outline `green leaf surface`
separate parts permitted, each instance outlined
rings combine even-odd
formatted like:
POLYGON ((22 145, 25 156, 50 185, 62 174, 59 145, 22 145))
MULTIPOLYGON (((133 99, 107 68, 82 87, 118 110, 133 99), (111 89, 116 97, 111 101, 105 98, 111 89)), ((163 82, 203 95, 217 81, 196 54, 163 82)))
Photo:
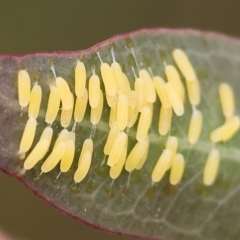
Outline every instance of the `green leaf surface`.
MULTIPOLYGON (((118 233, 154 239, 175 240, 215 240, 238 239, 240 232, 240 206, 239 202, 240 196, 240 152, 239 148, 240 136, 239 132, 229 141, 214 145, 220 151, 221 161, 218 176, 213 186, 205 187, 202 179, 203 169, 209 152, 213 145, 209 139, 210 132, 224 123, 224 118, 221 108, 218 91, 219 82, 228 82, 234 90, 236 101, 236 114, 239 114, 240 104, 240 41, 219 35, 188 30, 178 31, 156 29, 141 31, 115 37, 86 51, 47 54, 43 53, 29 55, 20 57, 8 56, 1 56, 0 62, 0 168, 5 172, 18 178, 35 193, 64 212, 95 227, 118 233), (92 68, 100 77, 100 63, 96 52, 99 52, 103 61, 112 64, 111 48, 113 47, 116 59, 121 65, 123 70, 127 75, 133 89, 135 79, 132 69, 151 69, 153 75, 159 75, 166 79, 164 71, 164 63, 175 65, 171 52, 176 48, 181 48, 187 53, 196 71, 201 89, 202 99, 198 108, 203 112, 204 127, 200 139, 196 145, 191 146, 187 140, 187 133, 192 110, 189 101, 185 100, 185 114, 180 117, 174 115, 171 130, 171 135, 176 136, 179 142, 179 152, 185 156, 186 166, 182 182, 175 186, 171 186, 169 182, 169 172, 160 183, 152 185, 151 178, 152 170, 165 146, 167 138, 159 135, 158 130, 158 123, 160 103, 158 99, 154 105, 153 121, 149 132, 150 148, 146 163, 141 170, 136 170, 130 175, 124 170, 118 179, 113 182, 109 176, 109 168, 106 163, 102 165, 104 158, 103 149, 109 130, 108 122, 109 114, 109 108, 104 97, 104 108, 101 120, 97 126, 96 133, 93 138, 94 146, 91 168, 86 178, 80 184, 75 184, 73 178, 83 141, 89 137, 92 126, 90 122, 90 109, 89 105, 83 121, 76 130, 76 152, 73 166, 70 171, 57 177, 59 173, 59 166, 49 173, 40 176, 42 161, 31 170, 23 172, 23 161, 19 160, 17 154, 22 133, 27 120, 27 108, 22 111, 18 103, 17 88, 17 73, 20 68, 26 68, 30 75, 33 82, 37 77, 43 89, 43 98, 34 145, 36 144, 42 131, 47 126, 44 120, 49 92, 49 83, 55 79, 50 68, 50 63, 54 64, 57 76, 61 76, 68 81, 70 88, 74 93, 74 69, 79 58, 86 64, 88 80, 92 73, 92 68), (133 52, 137 62, 135 62, 133 52)), ((136 142, 136 126, 130 129, 128 153, 136 142)), ((55 140, 61 129, 59 117, 53 124, 55 140)))

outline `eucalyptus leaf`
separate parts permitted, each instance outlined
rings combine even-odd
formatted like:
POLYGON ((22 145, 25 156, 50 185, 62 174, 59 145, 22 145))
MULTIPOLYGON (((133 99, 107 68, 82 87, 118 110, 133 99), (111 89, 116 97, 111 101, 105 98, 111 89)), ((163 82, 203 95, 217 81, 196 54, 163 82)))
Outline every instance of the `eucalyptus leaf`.
MULTIPOLYGON (((239 131, 230 141, 215 144, 215 148, 219 149, 221 159, 219 172, 215 183, 209 187, 203 186, 203 170, 208 155, 213 146, 209 138, 211 131, 222 125, 224 121, 218 91, 219 83, 226 82, 232 86, 236 100, 236 114, 239 114, 240 104, 240 41, 217 34, 186 30, 173 30, 154 29, 139 31, 114 37, 87 50, 76 52, 44 53, 31 54, 24 56, 0 56, 0 168, 5 172, 17 178, 36 194, 54 206, 67 214, 92 226, 112 232, 152 239, 179 240, 215 240, 238 239, 240 234, 240 184, 240 152, 239 148, 240 138, 239 131), (49 92, 49 84, 55 79, 50 67, 53 63, 57 76, 62 76, 68 83, 74 93, 74 71, 77 61, 81 60, 86 66, 88 80, 94 70, 100 77, 100 61, 97 53, 99 53, 103 62, 112 63, 112 48, 116 61, 121 64, 123 70, 129 78, 131 87, 134 88, 135 74, 139 69, 146 69, 154 75, 158 75, 166 79, 164 71, 164 64, 171 64, 176 66, 171 52, 176 48, 184 49, 196 70, 201 89, 201 102, 198 108, 202 111, 204 124, 203 131, 197 144, 192 146, 188 143, 187 135, 192 109, 188 100, 185 101, 185 114, 180 117, 174 115, 170 134, 177 137, 179 144, 178 152, 185 156, 186 165, 182 181, 177 186, 172 186, 169 182, 169 173, 158 183, 152 185, 151 176, 153 168, 166 145, 167 136, 160 136, 158 132, 158 123, 160 103, 158 99, 154 104, 154 111, 152 124, 149 132, 150 146, 147 160, 141 170, 135 170, 130 174, 125 169, 113 183, 109 175, 109 168, 104 161, 103 149, 109 132, 109 108, 104 97, 104 107, 101 121, 97 125, 95 134, 93 138, 94 147, 91 168, 85 179, 80 184, 75 184, 73 178, 84 139, 89 137, 92 127, 90 120, 90 107, 88 106, 84 119, 78 126, 76 130, 76 149, 74 163, 69 171, 58 176, 60 170, 58 165, 53 171, 46 174, 40 174, 43 160, 32 169, 25 172, 23 168, 24 160, 20 160, 18 154, 20 140, 28 117, 27 108, 22 110, 18 102, 17 76, 19 69, 25 68, 29 73, 33 84, 37 79, 43 90, 43 99, 35 138, 33 146, 36 144, 43 130, 47 125, 44 121, 49 92)), ((128 152, 132 149, 136 141, 136 135, 137 123, 128 132, 129 139, 128 152)), ((52 126, 54 130, 54 139, 56 139, 61 129, 59 121, 60 114, 52 126)), ((73 120, 68 130, 72 130, 73 120)))

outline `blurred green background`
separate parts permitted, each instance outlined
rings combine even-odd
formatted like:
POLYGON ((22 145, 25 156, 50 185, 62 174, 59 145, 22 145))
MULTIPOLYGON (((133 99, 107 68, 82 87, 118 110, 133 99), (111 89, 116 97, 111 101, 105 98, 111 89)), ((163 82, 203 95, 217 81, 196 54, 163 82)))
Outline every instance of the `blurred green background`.
MULTIPOLYGON (((183 28, 192 28, 222 32, 229 35, 240 36, 239 24, 240 16, 240 0, 224 0, 84 0, 43 0, 39 1, 29 0, 0 0, 0 53, 15 54, 23 54, 31 52, 68 50, 78 50, 87 48, 114 35, 143 28, 158 27, 183 28)), ((15 180, 0 172, 0 227, 15 239, 29 240, 76 239, 90 240, 95 239, 105 239, 125 240, 133 238, 114 235, 93 229, 67 216, 53 208, 37 197, 15 180)))

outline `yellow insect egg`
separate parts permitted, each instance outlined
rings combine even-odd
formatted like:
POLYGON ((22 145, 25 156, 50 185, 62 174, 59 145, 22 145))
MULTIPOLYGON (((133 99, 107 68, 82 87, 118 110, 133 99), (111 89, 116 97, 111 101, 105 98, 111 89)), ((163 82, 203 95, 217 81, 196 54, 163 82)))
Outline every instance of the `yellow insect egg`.
POLYGON ((183 50, 179 49, 175 49, 173 52, 173 57, 178 67, 183 75, 187 81, 197 80, 197 77, 194 69, 187 55, 183 50))
POLYGON ((79 157, 78 164, 78 166, 81 162, 82 157, 85 152, 87 151, 92 152, 93 150, 93 143, 92 139, 88 138, 87 140, 86 138, 83 144, 81 152, 79 157))
POLYGON ((69 136, 69 131, 67 129, 63 129, 58 136, 58 137, 55 143, 53 148, 56 148, 59 143, 62 142, 66 142, 68 140, 69 136))
POLYGON ((92 157, 93 147, 93 143, 91 139, 86 139, 84 142, 79 159, 78 163, 78 167, 74 175, 74 181, 77 183, 81 182, 86 176, 90 168, 92 157))
POLYGON ((96 108, 99 104, 100 100, 100 80, 98 76, 97 75, 93 75, 90 77, 89 84, 89 101, 90 105, 92 108, 96 108))
POLYGON ((67 110, 71 109, 73 105, 72 98, 72 97, 68 83, 61 77, 57 77, 56 80, 56 84, 59 94, 60 98, 62 102, 62 108, 66 110, 67 110))
POLYGON ((149 128, 152 122, 153 114, 153 103, 149 103, 149 102, 144 106, 147 107, 150 109, 150 113, 151 117, 150 116, 149 128))
POLYGON ((117 108, 117 125, 120 130, 124 130, 126 128, 128 121, 128 102, 127 97, 123 94, 120 93, 118 97, 117 108))
POLYGON ((86 109, 88 100, 88 92, 86 88, 85 87, 84 94, 82 96, 78 97, 77 97, 75 105, 74 114, 74 118, 75 122, 76 122, 80 123, 83 119, 85 114, 86 109))
POLYGON ((122 70, 120 64, 116 62, 114 62, 111 64, 111 68, 114 74, 115 79, 117 88, 117 90, 123 93, 123 89, 122 86, 123 88, 122 82, 124 81, 123 78, 122 70))
POLYGON ((32 117, 36 119, 37 118, 39 113, 40 107, 42 96, 42 90, 40 86, 39 85, 35 85, 32 89, 31 91, 29 105, 28 114, 29 118, 32 117))
POLYGON ((146 138, 148 134, 148 132, 151 122, 151 112, 150 108, 146 107, 145 106, 142 110, 139 120, 137 128, 136 139, 140 142, 144 141, 146 138))
POLYGON ((126 171, 130 172, 134 170, 138 164, 139 162, 139 160, 141 160, 145 153, 149 143, 148 139, 145 139, 147 140, 141 142, 137 142, 129 154, 126 161, 125 166, 126 171))
POLYGON ((170 108, 171 106, 171 104, 168 98, 165 87, 165 82, 160 76, 157 76, 153 77, 153 79, 154 85, 158 95, 159 99, 161 103, 164 108, 170 108))
POLYGON ((178 184, 181 180, 183 175, 185 166, 185 162, 184 158, 182 154, 176 154, 172 163, 172 165, 170 175, 170 184, 174 185, 178 184))
POLYGON ((139 77, 145 81, 146 89, 146 94, 147 102, 154 103, 156 100, 156 93, 152 78, 148 72, 144 69, 143 69, 139 71, 139 77))
POLYGON ((113 70, 112 69, 107 63, 102 63, 101 66, 100 71, 101 69, 101 74, 105 88, 105 89, 109 96, 114 96, 116 93, 117 89, 116 82, 113 70))
POLYGON ((167 150, 164 150, 156 164, 154 168, 152 173, 151 178, 153 182, 159 182, 163 177, 164 176, 170 161, 171 161, 172 153, 169 149, 165 149, 167 150))
POLYGON ((138 116, 138 100, 137 93, 135 91, 131 91, 132 98, 131 101, 131 105, 128 105, 128 120, 127 127, 130 128, 136 123, 138 116))
POLYGON ((46 173, 54 169, 54 168, 60 161, 64 154, 66 150, 66 142, 60 141, 56 147, 54 148, 53 149, 51 153, 44 162, 42 166, 41 167, 41 171, 44 173, 46 173))
POLYGON ((104 147, 104 153, 105 155, 109 155, 110 152, 114 142, 117 136, 120 132, 119 127, 118 129, 116 122, 111 128, 109 133, 108 136, 106 143, 104 147))
POLYGON ((34 167, 37 163, 38 162, 41 160, 40 155, 42 155, 42 151, 47 148, 49 142, 48 141, 44 139, 44 140, 38 142, 30 154, 29 154, 24 163, 24 169, 28 170, 34 167))
POLYGON ((117 103, 118 95, 117 93, 113 96, 108 95, 108 93, 106 93, 106 97, 108 106, 111 108, 116 107, 117 103))
POLYGON ((169 131, 171 126, 172 118, 172 110, 171 106, 170 108, 164 108, 163 105, 160 109, 160 113, 159 120, 158 128, 159 134, 163 136, 167 134, 169 131))
POLYGON ((114 166, 118 161, 120 158, 122 152, 126 143, 128 138, 126 133, 122 132, 120 132, 117 136, 114 141, 111 149, 109 155, 107 163, 110 167, 114 166))
POLYGON ((110 168, 110 172, 109 173, 111 178, 114 179, 118 178, 120 175, 122 171, 122 169, 124 165, 126 160, 127 150, 127 141, 125 145, 125 146, 118 161, 115 165, 110 168))
POLYGON ((230 85, 226 83, 221 83, 219 87, 219 92, 221 105, 222 107, 223 115, 228 119, 233 117, 235 113, 235 105, 234 94, 232 89, 230 85))
POLYGON ((231 139, 237 132, 239 130, 240 124, 240 120, 238 116, 236 116, 232 118, 227 120, 226 121, 224 124, 213 131, 210 136, 210 140, 213 142, 227 141, 231 139))
POLYGON ((209 186, 210 186, 214 183, 217 176, 218 171, 220 162, 220 155, 218 150, 216 149, 212 149, 210 152, 205 165, 203 175, 203 181, 204 185, 209 186))
POLYGON ((112 128, 116 122, 117 120, 117 108, 115 107, 113 107, 111 108, 110 109, 109 123, 109 127, 112 128))
POLYGON ((189 126, 188 135, 188 140, 191 145, 196 144, 199 139, 200 135, 202 131, 202 125, 203 123, 202 114, 200 110, 193 110, 189 126))
POLYGON ((147 142, 147 147, 145 149, 144 153, 140 159, 138 160, 138 164, 136 165, 136 169, 139 170, 142 168, 145 163, 146 162, 149 150, 149 138, 147 137, 145 141, 147 142))
POLYGON ((43 132, 40 138, 40 141, 46 140, 48 141, 48 145, 46 146, 47 147, 42 149, 42 153, 39 156, 40 160, 45 156, 49 149, 49 147, 51 143, 53 134, 53 129, 50 127, 46 127, 43 132))
POLYGON ((165 84, 165 88, 167 93, 168 98, 174 111, 177 116, 182 116, 184 113, 184 106, 182 100, 180 96, 176 91, 172 83, 169 82, 165 84))
POLYGON ((176 154, 178 146, 178 141, 176 137, 175 136, 172 136, 168 137, 168 139, 166 145, 166 149, 169 149, 172 153, 172 157, 170 161, 168 167, 167 165, 167 170, 171 168, 173 160, 176 154))
MULTIPOLYGON (((62 108, 60 122, 62 127, 65 128, 67 128, 70 124, 72 119, 73 109, 73 105, 72 108, 67 110, 63 109, 62 108)), ((71 94, 72 98, 72 102, 74 103, 74 98, 72 92, 71 94)))
POLYGON ((40 140, 44 140, 44 139, 49 141, 50 143, 53 135, 53 129, 50 127, 46 127, 42 133, 41 138, 40 136, 40 140))
POLYGON ((191 105, 196 106, 200 103, 201 97, 200 88, 198 80, 191 80, 193 81, 188 81, 186 82, 188 95, 189 100, 191 105))
POLYGON ((77 61, 77 64, 75 70, 75 93, 77 97, 81 97, 85 94, 86 80, 86 69, 84 63, 77 61))
POLYGON ((180 96, 182 100, 182 102, 184 102, 185 96, 185 91, 184 86, 182 82, 179 74, 177 70, 174 66, 170 65, 166 65, 168 66, 165 66, 165 71, 168 81, 172 83, 176 91, 180 96))
POLYGON ((70 168, 73 162, 75 153, 75 132, 69 132, 69 137, 67 141, 66 142, 66 150, 61 160, 60 164, 60 168, 61 172, 67 172, 70 168))
POLYGON ((132 98, 130 83, 128 78, 126 74, 122 72, 123 77, 122 78, 121 90, 119 91, 122 93, 126 96, 129 103, 130 103, 130 102, 132 98))
POLYGON ((135 83, 134 87, 137 94, 138 102, 138 110, 140 113, 144 105, 146 105, 146 101, 145 82, 143 79, 139 78, 138 77, 135 81, 135 83))
POLYGON ((36 145, 30 154, 29 154, 24 163, 24 169, 28 170, 34 167, 46 154, 49 148, 52 138, 53 133, 53 129, 50 127, 46 127, 43 132, 38 143, 36 145))
POLYGON ((56 87, 57 86, 50 86, 50 94, 49 96, 47 109, 45 117, 45 122, 49 124, 52 124, 56 118, 59 110, 60 102, 60 96, 56 87))
POLYGON ((100 100, 98 106, 95 108, 91 108, 91 113, 90 120, 93 125, 99 124, 97 123, 100 121, 102 113, 103 105, 103 94, 101 88, 100 90, 100 100))
POLYGON ((18 73, 18 95, 19 105, 23 108, 28 106, 30 99, 31 84, 30 77, 27 71, 25 70, 20 70, 18 73))
POLYGON ((35 135, 37 123, 36 119, 32 118, 29 118, 26 124, 22 137, 20 144, 20 153, 24 153, 28 151, 31 148, 35 135))

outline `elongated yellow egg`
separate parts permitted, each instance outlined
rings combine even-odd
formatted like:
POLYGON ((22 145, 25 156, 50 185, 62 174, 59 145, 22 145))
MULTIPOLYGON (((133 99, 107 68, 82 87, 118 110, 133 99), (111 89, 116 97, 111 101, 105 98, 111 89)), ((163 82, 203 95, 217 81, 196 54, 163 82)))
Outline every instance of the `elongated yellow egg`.
POLYGON ((93 145, 93 143, 91 139, 86 139, 84 142, 79 159, 78 166, 78 167, 74 175, 74 181, 77 183, 81 182, 86 176, 89 171, 92 159, 93 145))
POLYGON ((134 86, 135 90, 137 94, 138 102, 138 110, 140 113, 144 105, 146 105, 147 100, 146 99, 146 87, 145 82, 144 80, 140 78, 136 78, 134 86))
POLYGON ((139 160, 137 166, 136 164, 136 169, 139 170, 142 168, 145 163, 146 162, 149 150, 149 137, 147 137, 145 141, 147 142, 147 147, 143 150, 145 150, 143 155, 142 156, 139 160))
POLYGON ((111 178, 114 179, 118 178, 119 177, 121 173, 126 160, 127 150, 127 143, 126 141, 124 148, 118 161, 115 165, 110 168, 110 172, 109 173, 111 178))
POLYGON ((139 71, 139 77, 145 81, 146 89, 146 97, 148 102, 153 103, 156 101, 156 93, 154 85, 152 78, 148 72, 144 69, 143 69, 139 71))
POLYGON ((53 129, 50 127, 46 127, 43 132, 38 143, 36 145, 30 154, 29 154, 24 163, 24 169, 28 170, 34 167, 46 154, 49 148, 52 138, 53 133, 53 129))
POLYGON ((30 77, 27 71, 25 70, 20 70, 18 73, 18 97, 19 105, 23 108, 28 106, 30 99, 31 84, 30 77))
POLYGON ((168 166, 167 165, 167 170, 171 168, 172 167, 172 163, 177 151, 178 145, 178 141, 176 137, 174 136, 169 136, 166 144, 166 149, 168 149, 172 152, 172 156, 168 166))
POLYGON ((178 184, 181 180, 183 175, 185 166, 185 162, 184 158, 182 154, 176 154, 173 160, 170 175, 170 184, 174 185, 178 184))
POLYGON ((180 96, 176 91, 172 83, 170 82, 169 82, 165 84, 165 87, 168 98, 174 111, 177 116, 182 116, 184 113, 184 106, 182 100, 180 96))
POLYGON ((100 100, 98 106, 95 108, 91 108, 91 113, 90 120, 93 125, 99 124, 97 123, 100 121, 102 113, 103 107, 103 94, 101 88, 100 90, 100 100))
POLYGON ((119 91, 121 91, 122 87, 122 80, 123 82, 122 77, 123 79, 122 70, 120 64, 118 62, 114 62, 111 64, 111 68, 114 74, 115 79, 118 92, 119 91))
POLYGON ((232 118, 227 120, 226 121, 224 124, 213 131, 210 136, 210 140, 213 142, 227 141, 231 139, 238 131, 240 126, 240 120, 238 116, 236 116, 232 118))
MULTIPOLYGON (((40 136, 40 140, 47 139, 45 140, 51 141, 53 133, 53 131, 52 127, 48 127, 50 126, 46 127, 42 133, 41 138, 40 136)), ((65 129, 64 131, 66 131, 65 129)))
POLYGON ((57 77, 56 80, 56 84, 58 91, 62 104, 62 108, 66 110, 67 110, 71 109, 73 105, 72 98, 72 97, 69 86, 66 80, 65 80, 61 77, 57 77))
POLYGON ((118 93, 124 94, 127 97, 128 101, 130 100, 131 96, 131 90, 129 81, 125 73, 123 73, 121 67, 119 63, 115 62, 113 62, 111 66, 112 69, 114 74, 117 88, 118 93))
POLYGON ((158 95, 159 99, 161 103, 164 108, 170 108, 171 106, 171 104, 168 98, 165 87, 165 82, 160 76, 157 76, 153 77, 153 79, 154 85, 158 95))
POLYGON ((164 176, 170 161, 171 161, 172 153, 169 149, 165 149, 167 150, 164 150, 156 164, 153 170, 151 177, 153 182, 159 182, 163 177, 164 176))
POLYGON ((26 159, 24 163, 24 169, 28 170, 32 168, 41 160, 40 155, 42 155, 42 151, 46 149, 49 144, 49 142, 45 139, 40 141, 39 141, 31 152, 26 159))
POLYGON ((218 171, 220 162, 220 155, 218 150, 216 149, 212 149, 210 152, 205 165, 203 175, 203 181, 204 185, 208 186, 212 185, 215 181, 217 176, 218 171))
POLYGON ((107 93, 106 92, 106 97, 107 103, 110 108, 115 107, 116 107, 117 103, 118 95, 116 92, 114 96, 107 95, 109 94, 107 93))
POLYGON ((109 126, 111 129, 114 125, 115 123, 116 125, 117 119, 117 108, 116 107, 112 107, 113 108, 110 108, 109 122, 109 126))
POLYGON ((40 108, 40 106, 42 98, 42 91, 41 86, 35 84, 31 91, 29 105, 28 114, 29 118, 32 117, 36 119, 38 116, 40 108))
POLYGON ((122 73, 123 77, 122 78, 122 84, 120 93, 122 93, 126 96, 129 103, 130 105, 131 103, 132 96, 131 93, 131 88, 129 80, 127 76, 123 71, 122 73))
POLYGON ((128 104, 128 120, 127 127, 130 128, 136 123, 138 116, 138 97, 136 92, 135 91, 131 91, 131 96, 132 96, 131 100, 131 104, 128 104))
POLYGON ((102 63, 101 66, 100 71, 101 69, 101 74, 105 88, 105 89, 109 96, 114 96, 116 93, 117 89, 116 82, 113 70, 107 63, 102 63))
POLYGON ((23 153, 27 152, 31 147, 35 136, 36 129, 37 123, 36 119, 32 118, 29 118, 27 122, 21 139, 20 146, 20 152, 23 153))
POLYGON ((69 137, 67 141, 66 142, 66 150, 64 154, 61 159, 60 166, 61 173, 62 172, 67 172, 70 168, 73 162, 75 153, 75 133, 73 132, 69 132, 69 137))
POLYGON ((200 135, 202 131, 202 125, 203 123, 202 114, 200 110, 194 110, 192 113, 192 114, 189 126, 188 135, 188 140, 190 144, 196 144, 198 142, 200 135))
POLYGON ((164 108, 163 105, 160 109, 159 122, 158 128, 159 134, 163 136, 167 134, 169 131, 171 126, 172 118, 172 110, 171 106, 170 108, 164 108))
POLYGON ((128 102, 127 97, 123 94, 120 93, 118 97, 117 108, 117 125, 120 130, 124 130, 126 128, 128 121, 128 102))
POLYGON ((69 136, 69 131, 67 129, 63 129, 58 136, 58 138, 57 138, 53 148, 56 148, 59 143, 62 142, 66 142, 68 140, 69 136))
POLYGON ((76 122, 80 123, 83 119, 85 114, 86 109, 88 100, 88 92, 86 88, 85 87, 83 95, 79 97, 79 96, 77 97, 75 105, 74 114, 74 118, 75 122, 76 122))
POLYGON ((48 141, 48 145, 44 148, 42 150, 41 154, 39 156, 40 161, 45 156, 48 151, 52 140, 53 134, 53 129, 50 127, 46 127, 42 133, 41 138, 40 136, 40 141, 46 140, 48 141))
POLYGON ((151 117, 152 117, 150 108, 146 107, 145 106, 142 110, 139 120, 137 128, 136 139, 140 142, 145 140, 148 134, 148 132, 151 122, 151 117))
POLYGON ((127 134, 123 132, 120 132, 117 136, 114 141, 111 149, 109 155, 107 163, 110 167, 114 166, 118 161, 120 157, 125 145, 128 138, 127 134))
MULTIPOLYGON (((63 109, 62 108, 60 120, 61 125, 63 128, 67 128, 70 124, 72 119, 73 109, 73 105, 72 108, 68 109, 69 110, 63 109)), ((74 103, 74 98, 72 93, 70 93, 72 98, 72 103, 74 103)))
POLYGON ((109 155, 110 152, 114 142, 117 136, 120 132, 119 127, 118 129, 116 122, 111 128, 109 132, 107 140, 104 147, 104 153, 105 155, 109 155))
POLYGON ((52 124, 56 118, 59 110, 60 102, 60 96, 56 87, 56 86, 51 85, 53 86, 50 86, 50 93, 48 101, 47 110, 45 117, 45 122, 49 124, 52 124))
POLYGON ((126 161, 125 166, 126 171, 130 172, 134 170, 138 164, 140 160, 141 160, 145 153, 147 148, 148 148, 148 139, 145 139, 147 140, 141 142, 137 142, 129 154, 126 161))
POLYGON ((89 101, 90 105, 92 108, 96 108, 99 105, 100 101, 100 80, 98 76, 96 75, 92 75, 89 80, 89 101))
POLYGON ((185 91, 184 86, 182 82, 179 74, 177 70, 174 66, 170 65, 166 65, 168 66, 165 66, 165 71, 168 81, 172 83, 174 87, 176 92, 178 93, 182 100, 182 102, 184 102, 185 96, 185 91))
POLYGON ((83 62, 77 61, 77 64, 75 70, 75 93, 77 97, 82 97, 84 95, 86 86, 86 70, 85 66, 83 62))
POLYGON ((225 83, 221 83, 219 87, 219 92, 221 105, 222 107, 223 115, 228 119, 233 117, 235 113, 235 102, 233 90, 229 84, 225 83))
POLYGON ((89 139, 85 139, 85 140, 82 147, 78 162, 78 166, 81 162, 81 161, 83 154, 87 151, 92 152, 93 150, 93 143, 92 139, 88 138, 89 139))
POLYGON ((200 103, 201 97, 201 92, 198 80, 191 80, 193 81, 188 81, 186 82, 188 95, 189 100, 191 105, 196 106, 200 103))
POLYGON ((54 168, 60 161, 64 154, 66 150, 66 142, 64 142, 60 141, 58 145, 54 148, 53 149, 51 153, 44 162, 41 168, 41 171, 44 173, 46 173, 54 169, 54 168))
POLYGON ((173 52, 173 57, 178 67, 183 75, 186 79, 188 81, 197 80, 197 77, 194 69, 187 55, 183 50, 179 49, 175 49, 173 52))

